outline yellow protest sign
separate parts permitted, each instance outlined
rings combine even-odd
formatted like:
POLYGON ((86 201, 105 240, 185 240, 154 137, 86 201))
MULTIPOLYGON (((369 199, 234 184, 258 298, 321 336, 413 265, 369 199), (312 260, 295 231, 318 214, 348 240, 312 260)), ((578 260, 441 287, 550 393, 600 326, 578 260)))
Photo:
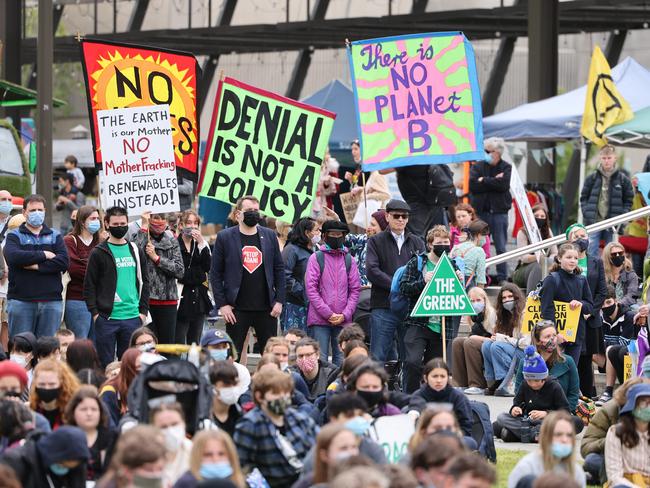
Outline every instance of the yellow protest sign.
POLYGON ((623 369, 624 377, 624 381, 626 381, 632 378, 633 377, 632 366, 632 360, 631 355, 627 354, 624 357, 624 371, 623 369))
MULTIPOLYGON (((554 301, 555 307, 555 321, 558 334, 562 334, 568 342, 575 342, 580 316, 581 307, 571 310, 567 302, 554 301)), ((529 334, 537 322, 543 320, 541 312, 541 302, 531 297, 528 297, 526 303, 522 321, 521 332, 524 335, 529 334)))

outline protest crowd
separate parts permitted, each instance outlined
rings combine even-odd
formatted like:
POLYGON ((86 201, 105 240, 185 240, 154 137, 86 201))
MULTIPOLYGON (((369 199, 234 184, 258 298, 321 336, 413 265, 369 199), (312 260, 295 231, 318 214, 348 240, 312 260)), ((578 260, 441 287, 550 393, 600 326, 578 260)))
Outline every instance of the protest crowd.
MULTIPOLYGON (((486 160, 472 163, 467 200, 434 206, 426 166, 398 168, 397 181, 404 200, 392 198, 381 171, 361 180, 358 172, 342 175, 352 183, 352 192, 365 192, 382 201, 364 229, 354 232, 330 207, 338 188, 324 162, 319 184, 321 200, 310 216, 292 223, 283 237, 280 224, 260 213, 260 200, 248 194, 237 200, 229 226, 213 236, 202 236, 200 215, 191 209, 171 214, 142 213, 142 219, 130 223, 125 208, 100 210, 84 202, 75 170, 62 176, 57 206, 71 209, 58 230, 43 223, 50 203, 37 194, 27 197, 13 216, 9 191, 0 191, 3 249, 3 349, 0 364, 0 485, 10 487, 193 487, 197 486, 276 487, 487 487, 495 484, 495 438, 507 443, 539 443, 509 472, 508 487, 603 484, 635 487, 650 484, 650 367, 645 276, 630 260, 625 248, 610 235, 589 235, 581 223, 566 228, 566 243, 548 249, 549 273, 544 278, 534 254, 490 270, 485 258, 505 251, 508 240, 511 164, 503 159, 503 140, 485 140, 486 160), (411 316, 442 261, 449 263, 472 308, 462 316, 411 316), (554 301, 567 302, 570 309, 580 308, 572 341, 556 319, 554 301), (529 331, 522 329, 529 291, 539 301, 540 315, 529 331), (512 398, 510 409, 496 413, 494 423, 481 395, 512 398), (382 439, 400 428, 412 433, 403 446, 382 439), (605 389, 597 393, 594 371, 606 373, 605 389), (634 355, 634 371, 626 378, 626 359, 634 355)), ((636 189, 617 165, 612 146, 602 148, 598 170, 586 179, 581 198, 585 224, 629 211, 636 189), (618 190, 607 195, 600 190, 615 181, 618 190)), ((535 221, 544 238, 551 236, 552 218, 545 204, 534 205, 535 221)), ((515 236, 519 247, 529 243, 525 226, 515 236)))

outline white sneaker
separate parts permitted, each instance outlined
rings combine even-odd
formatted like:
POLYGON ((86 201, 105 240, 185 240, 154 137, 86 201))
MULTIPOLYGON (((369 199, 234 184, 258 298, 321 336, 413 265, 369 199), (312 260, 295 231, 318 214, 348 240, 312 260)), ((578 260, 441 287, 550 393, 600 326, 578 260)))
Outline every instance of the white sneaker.
POLYGON ((464 392, 467 395, 480 395, 484 394, 484 389, 477 387, 472 387, 465 389, 464 392))

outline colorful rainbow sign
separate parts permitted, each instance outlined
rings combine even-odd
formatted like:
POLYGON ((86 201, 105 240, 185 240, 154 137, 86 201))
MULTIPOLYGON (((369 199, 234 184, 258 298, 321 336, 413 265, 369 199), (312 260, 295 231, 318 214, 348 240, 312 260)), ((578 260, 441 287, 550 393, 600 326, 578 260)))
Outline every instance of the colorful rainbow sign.
POLYGON ((348 49, 361 143, 363 169, 368 171, 409 165, 450 163, 484 159, 481 100, 473 48, 462 32, 442 32, 391 37, 351 42, 348 49))

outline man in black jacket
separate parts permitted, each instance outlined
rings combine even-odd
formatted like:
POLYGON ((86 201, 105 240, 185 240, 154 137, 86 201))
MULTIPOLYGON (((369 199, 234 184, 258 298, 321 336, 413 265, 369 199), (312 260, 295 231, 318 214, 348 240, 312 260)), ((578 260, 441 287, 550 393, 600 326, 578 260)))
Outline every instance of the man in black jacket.
MULTIPOLYGON (((497 255, 504 253, 506 249, 508 224, 508 213, 511 207, 512 198, 510 194, 510 185, 512 166, 501 158, 505 148, 505 144, 502 138, 491 138, 484 141, 485 152, 491 157, 489 161, 477 161, 471 166, 469 185, 471 203, 480 218, 488 224, 497 255)), ((497 266, 497 283, 507 279, 507 263, 502 263, 497 266)))
MULTIPOLYGON (((372 286, 371 291, 371 315, 370 319, 371 337, 371 354, 377 361, 384 362, 395 357, 393 346, 394 339, 397 331, 398 344, 402 350, 402 335, 398 331, 401 320, 390 311, 389 296, 393 275, 398 268, 405 265, 410 259, 414 255, 424 252, 425 248, 424 243, 421 238, 405 231, 411 209, 405 202, 398 200, 390 200, 386 207, 386 216, 388 224, 388 228, 372 237, 368 240, 366 261, 367 277, 372 286)), ((403 351, 400 351, 400 360, 404 357, 403 351)))
MULTIPOLYGON (((583 224, 588 225, 629 212, 632 206, 634 191, 630 179, 616 167, 617 158, 614 147, 609 144, 600 149, 600 163, 598 169, 586 178, 580 196, 580 204, 583 217, 583 224)), ((612 241, 612 229, 607 229, 597 232, 591 232, 589 236, 589 246, 587 252, 588 256, 598 256, 601 239, 606 244, 612 241)))
POLYGON ((133 243, 128 242, 125 238, 128 228, 128 220, 126 208, 112 207, 106 211, 104 222, 110 234, 109 238, 95 247, 89 257, 84 283, 84 298, 94 320, 97 349, 103 367, 114 360, 116 345, 118 360, 128 347, 131 334, 145 322, 149 305, 149 288, 144 253, 133 243))

